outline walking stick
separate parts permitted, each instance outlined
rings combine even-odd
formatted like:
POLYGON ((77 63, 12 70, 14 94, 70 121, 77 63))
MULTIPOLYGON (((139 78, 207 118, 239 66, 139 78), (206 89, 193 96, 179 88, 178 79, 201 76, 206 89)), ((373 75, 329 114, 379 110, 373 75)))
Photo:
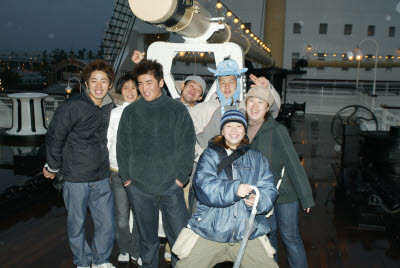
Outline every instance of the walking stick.
POLYGON ((254 221, 257 211, 257 205, 259 200, 260 194, 258 188, 254 186, 250 186, 250 188, 254 190, 256 193, 255 201, 254 202, 250 216, 248 220, 246 220, 245 227, 246 225, 245 230, 241 244, 239 251, 234 264, 233 268, 239 268, 242 258, 245 252, 247 243, 250 236, 255 230, 255 226, 254 221))

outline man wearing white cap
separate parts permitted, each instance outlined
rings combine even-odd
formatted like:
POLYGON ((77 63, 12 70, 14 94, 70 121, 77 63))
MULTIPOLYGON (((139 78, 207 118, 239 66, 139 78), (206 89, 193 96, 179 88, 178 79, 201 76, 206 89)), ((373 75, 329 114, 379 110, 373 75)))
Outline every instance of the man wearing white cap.
POLYGON ((182 84, 181 86, 182 92, 181 90, 180 102, 182 102, 189 109, 195 106, 198 102, 202 100, 204 93, 206 89, 206 84, 204 80, 199 76, 193 76, 188 76, 182 84))

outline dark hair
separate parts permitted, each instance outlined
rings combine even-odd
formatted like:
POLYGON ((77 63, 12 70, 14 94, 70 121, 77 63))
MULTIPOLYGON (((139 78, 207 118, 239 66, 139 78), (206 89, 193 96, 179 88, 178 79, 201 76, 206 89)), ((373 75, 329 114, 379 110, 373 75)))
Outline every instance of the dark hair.
POLYGON ((147 60, 143 59, 139 64, 135 65, 133 72, 133 74, 136 78, 136 83, 137 81, 137 77, 144 74, 152 74, 159 83, 163 77, 163 69, 162 65, 155 60, 147 60))
POLYGON ((114 82, 115 78, 115 75, 113 70, 111 66, 107 64, 104 60, 97 60, 93 62, 92 62, 85 67, 83 71, 82 76, 84 82, 88 82, 89 78, 94 71, 102 71, 106 73, 110 81, 110 85, 114 82))
POLYGON ((115 92, 118 94, 122 94, 122 88, 125 83, 129 81, 133 81, 135 84, 136 90, 139 96, 140 94, 140 93, 137 87, 136 78, 131 73, 127 73, 119 78, 116 84, 115 88, 115 92))
MULTIPOLYGON (((223 135, 217 135, 217 136, 213 138, 212 142, 217 145, 221 147, 225 147, 223 148, 228 149, 230 148, 227 144, 223 135)), ((241 141, 239 145, 239 146, 245 144, 250 144, 247 139, 246 136, 244 136, 241 141)))

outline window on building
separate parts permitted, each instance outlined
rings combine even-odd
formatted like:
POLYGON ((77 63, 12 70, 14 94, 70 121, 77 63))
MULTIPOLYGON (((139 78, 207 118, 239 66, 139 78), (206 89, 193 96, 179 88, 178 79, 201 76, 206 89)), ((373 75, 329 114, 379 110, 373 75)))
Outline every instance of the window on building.
POLYGON ((389 29, 388 36, 391 37, 395 37, 395 26, 390 26, 389 29))
POLYGON ((367 35, 370 36, 374 36, 375 34, 375 25, 370 25, 369 24, 368 29, 367 35))
POLYGON ((344 27, 344 35, 351 35, 352 33, 352 24, 345 24, 344 27))
POLYGON ((328 24, 326 23, 320 23, 319 28, 319 34, 327 34, 328 26, 328 24))
POLYGON ((300 58, 300 53, 298 52, 292 52, 292 67, 293 69, 295 65, 300 58))
POLYGON ((300 23, 294 23, 293 26, 293 33, 296 34, 301 34, 301 28, 302 28, 300 23))
MULTIPOLYGON (((318 53, 317 56, 318 61, 325 61, 326 53, 318 53)), ((322 70, 325 68, 322 66, 318 66, 317 68, 318 70, 322 70)))

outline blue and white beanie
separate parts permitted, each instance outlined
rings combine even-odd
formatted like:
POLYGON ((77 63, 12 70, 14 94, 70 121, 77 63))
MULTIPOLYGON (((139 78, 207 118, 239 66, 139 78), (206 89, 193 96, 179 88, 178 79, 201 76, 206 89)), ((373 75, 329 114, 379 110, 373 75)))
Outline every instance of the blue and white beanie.
POLYGON ((217 87, 216 92, 220 101, 222 107, 223 106, 228 106, 235 102, 239 99, 240 95, 240 85, 239 76, 246 72, 249 68, 245 68, 239 69, 237 62, 231 59, 228 59, 223 61, 218 64, 216 69, 208 68, 208 70, 214 74, 214 76, 218 78, 222 76, 236 76, 237 78, 237 87, 233 96, 229 98, 226 98, 221 91, 219 87, 219 83, 217 83, 217 87))
POLYGON ((221 122, 220 130, 222 131, 223 128, 225 124, 232 122, 236 122, 242 124, 247 132, 247 122, 243 113, 238 110, 228 110, 230 111, 226 111, 222 117, 221 122))

